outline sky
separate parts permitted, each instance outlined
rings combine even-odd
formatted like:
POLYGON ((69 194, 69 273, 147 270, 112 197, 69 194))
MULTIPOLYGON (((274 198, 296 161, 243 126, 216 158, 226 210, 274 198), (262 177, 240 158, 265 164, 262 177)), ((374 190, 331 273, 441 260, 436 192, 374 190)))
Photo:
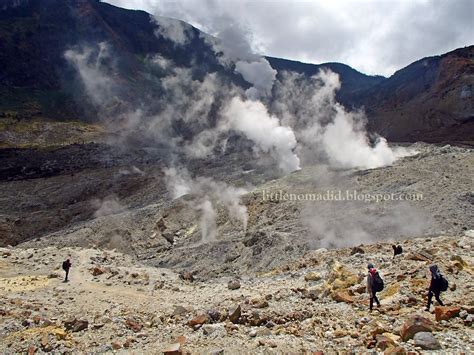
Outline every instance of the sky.
POLYGON ((238 27, 246 37, 254 51, 261 54, 311 63, 338 62, 345 63, 366 74, 390 76, 396 71, 423 57, 441 54, 460 47, 474 44, 474 0, 290 0, 183 0, 179 1, 161 0, 105 0, 111 4, 126 8, 144 10, 154 15, 176 18, 188 22, 201 30, 217 37, 229 26, 238 27))

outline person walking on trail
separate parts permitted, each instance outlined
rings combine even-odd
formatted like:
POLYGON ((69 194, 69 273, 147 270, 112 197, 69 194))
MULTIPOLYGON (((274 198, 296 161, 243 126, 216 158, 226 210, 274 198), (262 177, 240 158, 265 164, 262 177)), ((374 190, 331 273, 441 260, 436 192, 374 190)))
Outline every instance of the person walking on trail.
POLYGON ((403 249, 401 245, 392 245, 392 246, 394 253, 394 257, 393 255, 394 259, 397 255, 401 255, 403 253, 403 249))
POLYGON ((376 302, 378 307, 380 307, 380 303, 377 297, 376 293, 382 291, 384 286, 383 281, 380 276, 378 272, 375 268, 373 264, 369 263, 368 265, 367 284, 367 292, 369 293, 370 311, 372 311, 374 301, 376 302))
POLYGON ((444 304, 440 298, 440 293, 448 289, 448 282, 443 276, 440 272, 438 266, 435 264, 429 267, 431 275, 431 280, 430 285, 428 291, 428 303, 425 311, 429 311, 432 301, 433 294, 435 298, 442 307, 444 304))
POLYGON ((65 277, 64 282, 68 282, 69 281, 68 279, 70 267, 72 266, 72 264, 70 260, 70 256, 63 262, 62 267, 65 272, 65 277))

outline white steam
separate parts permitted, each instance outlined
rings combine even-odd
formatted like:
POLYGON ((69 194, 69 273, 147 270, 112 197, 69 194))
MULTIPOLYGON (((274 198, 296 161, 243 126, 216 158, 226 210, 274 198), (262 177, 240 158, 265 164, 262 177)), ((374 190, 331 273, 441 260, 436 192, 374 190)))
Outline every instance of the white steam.
POLYGON ((308 80, 301 75, 285 73, 282 81, 276 88, 276 98, 273 107, 275 114, 280 115, 284 123, 292 126, 298 141, 298 150, 304 161, 313 162, 314 157, 325 155, 331 165, 344 168, 375 168, 392 164, 397 159, 408 154, 407 150, 400 148, 390 148, 384 138, 378 137, 372 145, 369 139, 365 128, 366 118, 362 111, 350 112, 336 100, 336 93, 340 86, 339 76, 331 71, 321 70, 318 74, 308 80))
POLYGON ((126 208, 120 202, 117 196, 113 195, 109 195, 103 199, 96 199, 92 200, 92 205, 95 210, 94 215, 95 218, 100 218, 98 217, 106 216, 123 212, 126 208))
POLYGON ((107 101, 111 94, 114 84, 113 80, 107 75, 103 73, 102 61, 110 57, 110 49, 107 43, 102 42, 98 44, 98 54, 94 56, 94 51, 89 47, 85 47, 80 50, 67 50, 64 54, 65 58, 74 65, 78 72, 86 89, 90 94, 90 98, 97 104, 102 104, 107 101))
POLYGON ((291 128, 281 126, 278 118, 270 115, 265 107, 261 102, 255 101, 244 101, 240 98, 234 97, 224 111, 223 115, 232 129, 244 133, 246 137, 253 141, 263 152, 272 154, 277 162, 279 167, 285 172, 291 172, 300 169, 300 162, 298 157, 294 152, 297 142, 294 134, 291 128))
POLYGON ((223 206, 231 220, 239 222, 245 231, 247 227, 248 217, 246 206, 241 203, 240 196, 247 192, 245 189, 233 187, 223 182, 216 181, 208 177, 200 177, 192 178, 186 169, 164 168, 165 181, 169 191, 173 194, 173 198, 177 198, 186 194, 190 195, 191 199, 189 205, 199 213, 202 239, 201 241, 205 243, 215 241, 218 233, 216 220, 218 206, 223 206))
POLYGON ((259 60, 250 62, 244 61, 238 61, 235 65, 235 71, 241 74, 245 80, 253 85, 253 87, 247 90, 246 93, 247 97, 254 100, 258 100, 262 95, 266 96, 270 95, 276 77, 277 71, 273 69, 265 58, 260 58, 259 60))

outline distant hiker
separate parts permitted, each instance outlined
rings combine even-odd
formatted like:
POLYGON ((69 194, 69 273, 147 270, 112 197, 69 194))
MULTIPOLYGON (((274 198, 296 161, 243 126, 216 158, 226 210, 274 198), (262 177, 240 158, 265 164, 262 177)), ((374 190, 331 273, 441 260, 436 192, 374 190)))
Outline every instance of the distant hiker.
POLYGON ((372 311, 374 301, 376 302, 378 307, 380 307, 380 303, 375 293, 382 291, 384 287, 383 281, 378 272, 375 268, 373 264, 369 263, 368 265, 367 286, 367 291, 370 297, 370 311, 372 311))
POLYGON ((403 253, 403 249, 401 245, 392 245, 392 246, 394 253, 394 258, 397 255, 399 255, 403 253))
POLYGON ((72 264, 70 260, 70 255, 64 262, 63 260, 62 267, 65 272, 65 278, 64 282, 68 282, 68 277, 70 268, 72 265, 72 264))
POLYGON ((429 288, 428 297, 428 303, 425 311, 429 311, 432 301, 433 294, 435 298, 442 307, 444 304, 440 298, 440 293, 447 290, 449 285, 447 280, 443 276, 440 272, 438 266, 434 264, 429 267, 431 274, 431 280, 429 288))

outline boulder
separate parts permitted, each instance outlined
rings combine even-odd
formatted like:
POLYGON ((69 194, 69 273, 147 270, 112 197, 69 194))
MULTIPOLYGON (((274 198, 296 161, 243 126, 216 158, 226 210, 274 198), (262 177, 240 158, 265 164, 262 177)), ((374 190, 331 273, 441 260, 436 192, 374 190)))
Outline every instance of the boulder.
POLYGON ((351 250, 350 256, 351 255, 359 254, 363 254, 366 252, 360 247, 353 247, 351 250))
POLYGON ((394 341, 390 338, 382 334, 377 334, 375 338, 377 343, 376 342, 376 347, 381 350, 385 350, 390 347, 394 347, 396 345, 394 341))
POLYGON ((239 289, 241 286, 240 281, 236 279, 235 279, 228 281, 228 289, 233 290, 239 289))
POLYGON ((203 334, 207 336, 208 335, 215 333, 217 335, 222 335, 226 333, 224 325, 220 324, 206 324, 202 326, 202 328, 203 334))
POLYGON ((233 323, 238 323, 239 320, 241 315, 241 309, 240 305, 238 305, 236 306, 231 308, 228 313, 229 315, 229 320, 233 323))
POLYGON ((93 276, 97 276, 101 275, 105 273, 105 269, 101 267, 97 266, 96 266, 92 268, 91 267, 90 271, 93 276))
POLYGON ((192 327, 199 325, 201 325, 207 323, 209 320, 209 318, 207 314, 200 314, 188 321, 188 325, 192 327))
POLYGON ((336 261, 332 269, 327 282, 332 288, 333 290, 340 289, 345 289, 350 287, 358 283, 359 283, 359 279, 357 275, 336 261))
POLYGON ((414 316, 405 321, 400 331, 400 335, 403 341, 407 341, 413 338, 416 333, 421 332, 432 332, 436 328, 435 324, 431 321, 423 317, 419 316, 414 316))
POLYGON ((419 332, 414 335, 414 342, 415 346, 418 346, 425 350, 437 350, 441 349, 441 346, 437 339, 434 337, 432 333, 428 332, 419 332))
POLYGON ((353 303, 354 301, 351 295, 346 291, 337 291, 332 294, 332 298, 336 301, 338 302, 353 303))
POLYGON ((181 343, 177 342, 178 343, 173 343, 166 346, 162 351, 163 354, 168 355, 180 355, 183 353, 181 349, 181 343))
POLYGON ((322 278, 321 277, 320 273, 316 272, 308 272, 304 277, 305 281, 318 281, 322 278))
POLYGON ((384 355, 403 355, 407 354, 406 350, 402 347, 400 346, 396 346, 398 347, 390 347, 384 351, 384 355))
POLYGON ((186 308, 180 305, 174 305, 173 315, 175 316, 179 316, 184 315, 190 312, 189 311, 187 308, 186 308))
POLYGON ((251 300, 252 306, 255 308, 265 308, 269 306, 268 301, 263 298, 256 298, 251 300))
POLYGON ((143 327, 142 325, 135 320, 131 318, 128 318, 125 323, 127 327, 135 332, 140 332, 143 327))
POLYGON ((187 271, 181 271, 179 275, 180 278, 185 281, 192 282, 194 281, 194 278, 191 272, 187 271))
POLYGON ((64 322, 65 329, 69 331, 76 332, 78 332, 84 330, 88 328, 88 321, 86 320, 82 320, 72 319, 74 320, 69 320, 64 322))
POLYGON ((460 307, 454 307, 438 306, 434 309, 435 313, 435 317, 438 322, 442 320, 448 320, 459 315, 461 310, 460 307))
POLYGON ((207 313, 211 321, 216 322, 217 322, 221 319, 222 315, 219 311, 215 309, 210 309, 212 310, 208 310, 207 313))

